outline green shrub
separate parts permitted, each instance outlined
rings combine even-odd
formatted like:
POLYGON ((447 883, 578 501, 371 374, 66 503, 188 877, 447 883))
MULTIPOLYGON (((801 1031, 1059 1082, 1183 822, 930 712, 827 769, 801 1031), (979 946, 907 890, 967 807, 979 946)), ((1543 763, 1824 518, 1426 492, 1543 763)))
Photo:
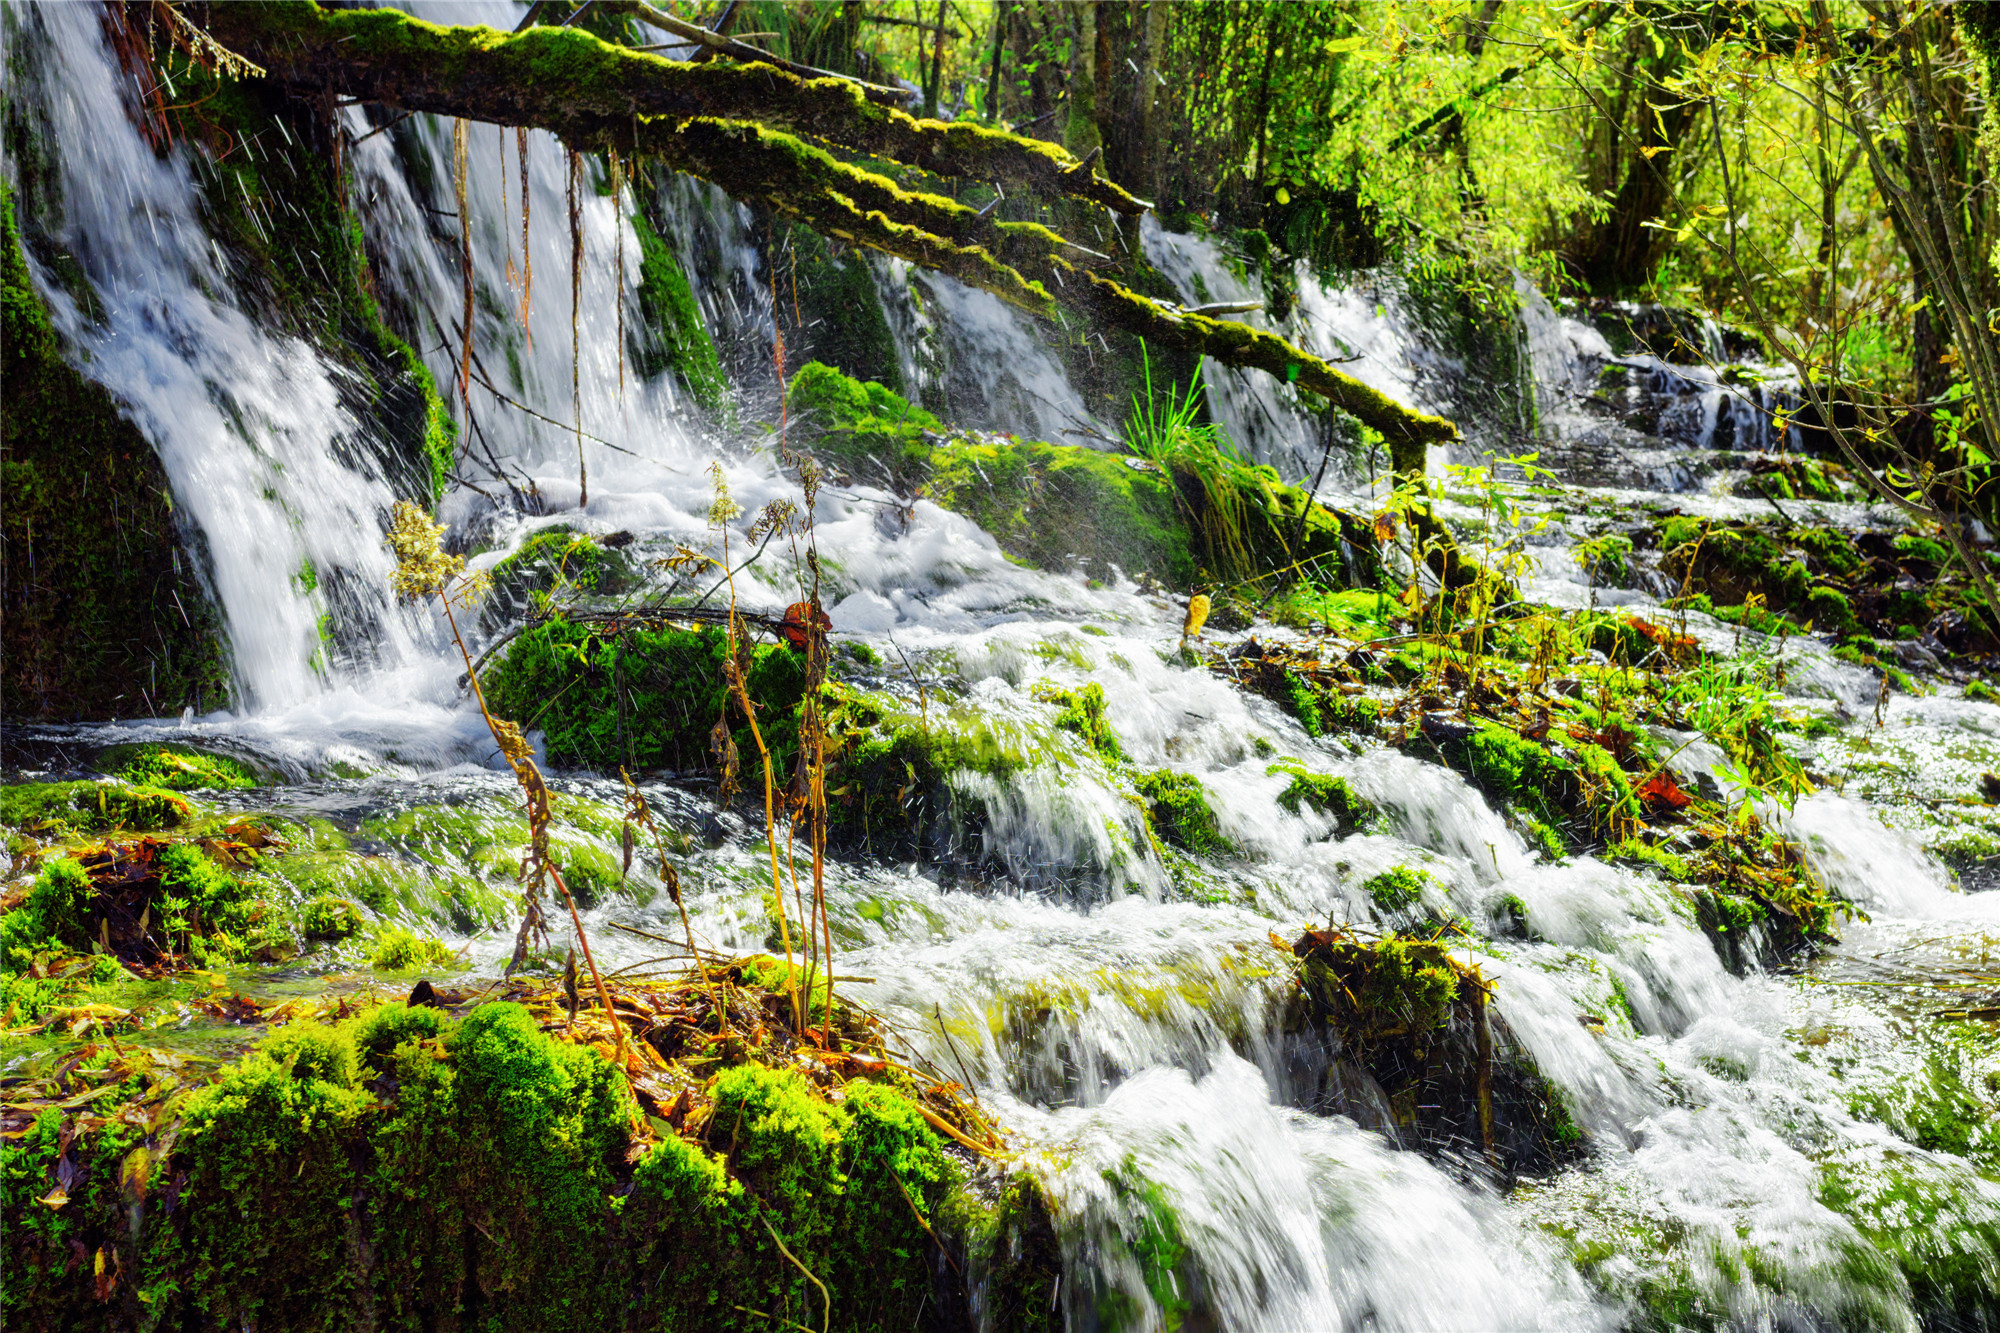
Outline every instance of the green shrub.
POLYGON ((406 927, 392 926, 381 930, 375 938, 370 954, 370 963, 376 969, 388 971, 402 971, 420 968, 439 969, 450 967, 456 962, 457 953, 443 942, 431 937, 420 937, 406 927))

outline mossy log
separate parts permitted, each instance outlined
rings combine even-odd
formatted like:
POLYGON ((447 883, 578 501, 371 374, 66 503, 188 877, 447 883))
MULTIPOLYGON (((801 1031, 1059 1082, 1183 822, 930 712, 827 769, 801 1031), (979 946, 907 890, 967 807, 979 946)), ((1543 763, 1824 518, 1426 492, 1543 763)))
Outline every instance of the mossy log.
POLYGON ((942 196, 910 191, 794 137, 801 134, 852 152, 893 159, 937 175, 1078 198, 1130 215, 1146 206, 1053 144, 970 125, 922 120, 871 101, 860 85, 840 79, 805 79, 766 64, 685 63, 614 46, 580 30, 536 28, 513 36, 483 27, 443 28, 385 10, 330 11, 302 3, 212 6, 207 16, 214 36, 292 86, 415 110, 550 130, 574 148, 651 154, 742 199, 759 201, 821 232, 937 270, 1047 319, 1065 306, 1091 320, 1178 350, 1269 373, 1323 397, 1385 436, 1397 472, 1421 475, 1426 445, 1458 438, 1453 423, 1407 408, 1276 335, 1235 322, 1177 311, 1087 268, 1091 253, 1037 224, 999 222, 942 196))
POLYGON ((870 98, 861 85, 841 78, 805 79, 770 64, 717 61, 689 63, 611 45, 578 28, 538 27, 512 35, 481 26, 440 27, 387 9, 330 10, 301 1, 211 6, 205 20, 214 36, 285 83, 311 85, 409 109, 551 130, 576 147, 602 133, 606 124, 708 117, 756 121, 908 164, 936 175, 997 183, 1003 187, 1080 198, 1123 214, 1141 214, 1148 206, 1056 145, 967 123, 922 120, 870 98))

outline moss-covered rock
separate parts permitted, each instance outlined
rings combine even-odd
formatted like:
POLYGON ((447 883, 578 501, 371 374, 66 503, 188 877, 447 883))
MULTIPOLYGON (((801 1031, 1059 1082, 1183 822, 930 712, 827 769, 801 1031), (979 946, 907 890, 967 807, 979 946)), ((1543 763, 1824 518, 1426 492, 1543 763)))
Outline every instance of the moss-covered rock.
POLYGON ((677 1330, 736 1326, 747 1309, 803 1327, 859 1332, 919 1327, 927 1310, 948 1327, 971 1317, 964 1268, 1019 1276, 1059 1269, 1039 1192, 1017 1182, 997 1210, 967 1186, 970 1173, 903 1090, 865 1078, 821 1088, 791 1070, 736 1062, 707 1084, 683 1132, 642 1114, 624 1075, 596 1048, 562 1039, 521 1003, 486 1003, 457 1018, 433 1008, 387 1004, 337 1023, 300 1022, 276 1031, 207 1086, 171 1104, 158 1075, 105 1086, 131 1109, 78 1124, 55 1108, 0 1146, 8 1279, 0 1298, 9 1325, 70 1329, 206 1328, 452 1328, 677 1330))
POLYGON ((181 744, 116 746, 98 755, 97 761, 126 783, 176 791, 245 789, 261 785, 259 771, 239 759, 181 744))
POLYGON ((1368 938, 1337 931, 1308 930, 1292 947, 1298 998, 1288 1022, 1295 1068, 1314 1073, 1297 1093, 1311 1110, 1347 1115, 1429 1151, 1481 1159, 1504 1176, 1542 1173, 1577 1157, 1583 1142, 1559 1096, 1485 1001, 1492 985, 1476 968, 1457 961, 1439 939, 1400 934, 1368 938))
POLYGON ((1267 773, 1288 776, 1291 780, 1278 798, 1279 804, 1294 814, 1311 809, 1329 817, 1335 822, 1337 836, 1346 837, 1378 814, 1374 806, 1354 792, 1346 780, 1337 776, 1311 773, 1295 760, 1282 760, 1269 766, 1267 773))
POLYGON ((203 711, 226 703, 227 681, 218 622, 190 562, 166 477, 146 437, 122 412, 107 391, 70 363, 29 274, 16 225, 12 189, 0 185, 0 482, 7 498, 0 511, 5 571, 0 641, 0 709, 15 719, 163 715, 191 705, 203 711))
POLYGON ((677 256, 642 207, 631 216, 640 251, 638 303, 644 326, 631 331, 634 366, 642 376, 652 377, 671 370, 697 403, 710 412, 720 412, 727 402, 728 384, 690 283, 677 256))
POLYGON ((1155 835, 1168 845, 1194 855, 1214 857, 1234 851, 1233 846, 1223 834, 1200 779, 1192 775, 1163 769, 1138 774, 1133 783, 1147 806, 1149 819, 1155 835))
POLYGON ((1133 578, 1146 574, 1176 587, 1309 568, 1328 586, 1346 584, 1352 562, 1371 580, 1375 543, 1365 523, 1308 500, 1305 491, 1283 484, 1273 468, 1254 467, 1217 452, 1197 473, 1118 453, 997 436, 945 432, 940 423, 879 384, 863 384, 822 365, 802 367, 790 390, 804 442, 850 472, 921 493, 979 523, 1011 556, 1041 568, 1106 573, 1114 566, 1133 578))
MULTIPOLYGON (((745 769, 757 765, 757 747, 722 679, 727 637, 716 628, 629 629, 609 639, 590 627, 558 619, 520 635, 484 677, 488 701, 497 713, 544 732, 551 760, 612 771, 622 765, 637 769, 706 770, 712 765, 711 733, 726 716, 745 769)), ((796 739, 795 711, 804 689, 804 656, 781 644, 753 647, 745 686, 760 710, 759 726, 781 780, 788 777, 796 739)))
POLYGON ((75 782, 14 784, 0 788, 0 824, 55 834, 120 829, 147 831, 174 828, 189 821, 195 808, 185 797, 169 791, 119 782, 75 782))

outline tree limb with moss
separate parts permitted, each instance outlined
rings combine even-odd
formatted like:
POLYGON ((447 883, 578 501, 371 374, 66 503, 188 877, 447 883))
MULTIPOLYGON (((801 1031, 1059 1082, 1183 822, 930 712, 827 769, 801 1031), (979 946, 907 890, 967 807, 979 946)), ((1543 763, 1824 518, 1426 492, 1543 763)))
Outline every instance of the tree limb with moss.
POLYGON ((1458 438, 1452 422, 1409 409, 1276 335, 1235 322, 1182 311, 1141 295, 1098 270, 1106 260, 1037 224, 1000 221, 943 196, 909 189, 834 155, 835 151, 890 160, 936 175, 1079 199, 1131 217, 1148 206, 1056 145, 976 125, 915 119, 849 79, 803 77, 775 65, 717 60, 689 64, 610 44, 573 28, 535 28, 513 35, 482 27, 441 27, 389 10, 326 10, 305 0, 211 6, 201 15, 214 37, 295 89, 430 113, 548 130, 577 150, 650 154, 743 200, 759 202, 823 234, 937 271, 1047 320, 1065 309, 1096 323, 1230 365, 1258 369, 1320 396, 1384 435, 1398 472, 1421 474, 1425 446, 1458 438))

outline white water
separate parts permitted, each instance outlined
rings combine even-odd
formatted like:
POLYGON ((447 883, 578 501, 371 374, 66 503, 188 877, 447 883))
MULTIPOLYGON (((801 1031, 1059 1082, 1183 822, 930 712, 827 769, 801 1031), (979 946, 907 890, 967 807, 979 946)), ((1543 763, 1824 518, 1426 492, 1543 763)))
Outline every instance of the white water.
MULTIPOLYGON (((1618 1326, 1642 1277, 1669 1271, 1749 1328, 1815 1321, 1914 1327, 1901 1281, 1857 1278, 1858 1233, 1817 1194, 1824 1164, 1883 1153, 1887 1131, 1849 1113, 1834 1057, 1797 1040, 1813 1024, 1880 1025, 1828 987, 1727 973, 1671 888, 1588 857, 1546 864, 1481 796, 1444 769, 1384 750, 1312 741, 1267 703, 1167 660, 1181 611, 1124 583, 1102 588, 1012 565, 974 525, 923 500, 899 518, 881 491, 825 494, 815 516, 837 632, 918 662, 958 724, 1006 729, 1048 749, 1048 762, 1013 780, 962 774, 956 794, 985 808, 984 854, 1008 873, 990 888, 949 887, 919 868, 840 866, 831 890, 858 996, 892 1016, 920 1054, 948 1070, 962 1060, 1056 1200, 1068 1267, 1063 1296, 1073 1329, 1094 1328, 1114 1291, 1138 1328, 1168 1321, 1134 1254, 1155 1208, 1170 1208, 1187 1251, 1185 1299, 1218 1328, 1583 1329, 1618 1326), (1561 1094, 1594 1155, 1553 1180, 1503 1196, 1466 1165, 1430 1162, 1353 1119, 1302 1112, 1282 1023, 1285 974, 1267 938, 1310 922, 1370 920, 1363 880, 1403 862, 1435 875, 1434 902, 1480 924, 1517 902, 1535 940, 1476 939, 1469 954, 1496 982, 1494 1012, 1561 1094), (1100 684, 1133 762, 1200 774, 1242 860, 1208 867, 1213 901, 1187 901, 1143 841, 1122 781, 1058 732, 1029 692, 1036 681, 1100 684), (1388 814, 1382 826, 1335 842, 1324 818, 1282 810, 1270 755, 1343 775, 1388 814), (1629 1248, 1593 1287, 1552 1229, 1629 1248), (1642 1224, 1681 1238, 1651 1250, 1629 1239, 1642 1224)), ((16 93, 46 113, 63 165, 64 213, 41 221, 82 264, 107 314, 101 326, 39 271, 62 328, 156 443, 188 520, 202 532, 234 653, 240 705, 190 732, 235 738, 303 775, 342 761, 377 771, 352 789, 408 801, 489 789, 481 727, 455 700, 456 665, 422 617, 389 605, 380 535, 392 494, 342 403, 339 373, 306 343, 272 334, 230 301, 231 279, 202 227, 186 149, 156 160, 123 112, 125 83, 84 6, 9 10, 6 33, 40 60, 38 82, 16 93), (324 595, 301 594, 287 577, 307 557, 333 587, 351 659, 314 666, 324 595)), ((665 380, 618 389, 617 302, 636 320, 637 246, 626 233, 626 286, 615 286, 618 205, 586 189, 580 381, 590 504, 578 511, 576 437, 471 388, 471 411, 498 461, 543 498, 547 519, 519 519, 460 489, 443 514, 502 550, 539 521, 707 546, 712 460, 747 513, 795 491, 751 438, 721 438, 665 380)), ((494 383, 550 419, 571 421, 570 296, 560 148, 531 134, 533 338, 513 321, 507 257, 520 261, 514 136, 474 127, 468 187, 479 298, 475 346, 494 383)), ((419 192, 407 153, 422 152, 447 180, 450 127, 424 116, 359 145, 349 159, 379 283, 443 385, 452 382, 460 282, 448 184, 419 192)), ((920 334, 949 349, 993 426, 1053 437, 1084 405, 1030 331, 989 297, 884 269, 912 374, 920 334)), ((1861 800, 1828 792, 1801 802, 1788 821, 1829 879, 1878 918, 1870 931, 1969 931, 1992 918, 1861 800)), ((1292 334, 1419 407, 1440 368, 1385 297, 1325 289, 1304 274, 1292 334)), ((717 334, 768 354, 768 316, 742 211, 689 188, 674 233, 717 334)), ((1210 369, 1216 415, 1253 456, 1302 472, 1317 463, 1319 439, 1282 388, 1210 369)), ((763 947, 754 850, 736 841, 693 858, 688 877, 699 932, 720 947, 763 947)), ((1546 429, 1558 433, 1608 348, 1531 301, 1527 335, 1546 429)), ((1147 231, 1148 251, 1193 302, 1253 296, 1206 244, 1147 231)), ((1895 735, 1942 754, 1940 737, 2000 728, 1989 704, 1902 709, 1895 735)), ((738 580, 748 603, 778 607, 794 595, 777 564, 738 580)), ((512 25, 511 5, 426 5, 427 17, 512 25)), ((1979 1180, 1956 1182, 1953 1205, 1973 1217, 2000 1206, 1979 1180)), ((744 379, 738 411, 754 422, 772 387, 744 379)), ((510 942, 499 934, 473 942, 479 966, 495 966, 510 942)), ((612 966, 641 957, 599 931, 612 966)), ((1344 459, 1341 484, 1365 485, 1365 460, 1344 459)), ((655 921, 623 904, 596 916, 655 921)), ((1830 698, 1854 686, 1827 667, 1830 698)))

